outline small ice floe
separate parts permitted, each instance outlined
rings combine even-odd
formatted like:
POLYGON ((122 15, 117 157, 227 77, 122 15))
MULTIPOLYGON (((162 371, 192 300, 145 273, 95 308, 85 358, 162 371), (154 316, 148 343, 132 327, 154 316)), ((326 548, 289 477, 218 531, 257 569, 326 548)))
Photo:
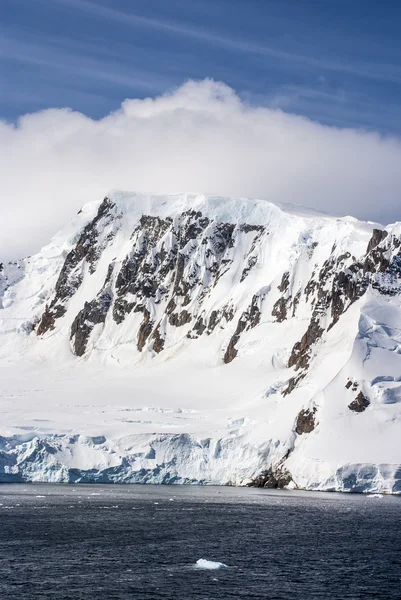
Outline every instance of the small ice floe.
POLYGON ((383 498, 383 494, 378 493, 374 493, 372 494, 368 494, 368 497, 371 498, 383 498))
POLYGON ((211 561, 204 559, 200 558, 202 559, 197 560, 195 567, 201 569, 216 570, 223 569, 229 567, 225 564, 220 562, 211 561))

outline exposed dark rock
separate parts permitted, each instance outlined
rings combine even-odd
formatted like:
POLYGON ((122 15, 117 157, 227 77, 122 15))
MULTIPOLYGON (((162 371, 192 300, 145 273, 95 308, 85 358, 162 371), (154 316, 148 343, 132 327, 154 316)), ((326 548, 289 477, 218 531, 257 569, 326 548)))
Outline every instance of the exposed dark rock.
POLYGON ((61 318, 65 314, 67 309, 64 305, 58 305, 56 304, 52 306, 46 305, 44 312, 40 321, 37 328, 37 335, 41 335, 49 330, 53 330, 55 326, 56 319, 61 318))
POLYGON ((174 299, 172 298, 171 298, 168 303, 166 307, 166 312, 167 314, 171 314, 175 309, 176 307, 176 303, 174 299))
POLYGON ((388 236, 388 231, 382 230, 374 229, 370 240, 368 244, 365 260, 363 264, 363 273, 372 272, 384 272, 389 266, 389 261, 385 254, 388 248, 387 247, 392 241, 392 239, 386 240, 386 244, 381 244, 388 236))
POLYGON ((71 326, 70 338, 73 343, 73 351, 77 356, 81 356, 85 353, 89 337, 95 325, 105 322, 106 316, 111 304, 112 300, 111 294, 109 290, 103 290, 96 298, 90 302, 85 302, 84 307, 75 318, 71 326))
POLYGON ((255 327, 259 324, 261 315, 260 309, 258 305, 260 299, 259 296, 255 295, 252 300, 251 304, 247 310, 242 314, 239 320, 235 331, 228 345, 225 353, 223 359, 226 364, 232 362, 238 353, 236 346, 240 338, 242 332, 255 327))
MULTIPOLYGON (((365 277, 358 276, 362 269, 362 263, 353 263, 344 268, 344 261, 352 260, 350 253, 345 253, 336 259, 332 256, 325 261, 316 280, 312 277, 304 290, 309 303, 311 294, 315 297, 314 307, 310 323, 307 330, 299 342, 294 345, 290 357, 288 367, 294 366, 298 369, 308 369, 312 346, 320 339, 324 332, 324 328, 321 324, 321 319, 330 311, 332 319, 328 329, 334 326, 344 312, 358 299, 365 293, 368 283, 365 277)), ((287 388, 286 393, 289 393, 287 388)))
POLYGON ((183 248, 188 242, 192 240, 196 240, 204 230, 209 225, 210 221, 207 217, 204 217, 200 211, 188 210, 183 213, 182 216, 183 219, 181 225, 179 234, 180 246, 183 248))
POLYGON ((341 255, 337 258, 337 265, 341 265, 345 261, 351 257, 351 256, 350 252, 347 252, 341 255))
POLYGON ((254 251, 255 249, 260 243, 264 233, 266 232, 265 227, 261 226, 258 226, 257 232, 253 240, 248 254, 251 255, 254 251))
POLYGON ((273 315, 278 323, 283 322, 287 317, 287 306, 289 299, 285 299, 284 297, 280 297, 275 303, 272 310, 272 317, 273 315))
POLYGON ((318 242, 315 241, 315 242, 310 243, 307 249, 308 255, 310 259, 313 255, 315 249, 318 245, 318 242))
POLYGON ((284 272, 281 282, 278 287, 278 290, 283 293, 285 293, 288 289, 289 285, 290 275, 288 271, 286 272, 284 272))
POLYGON ((265 231, 265 227, 262 225, 252 225, 244 223, 239 226, 239 230, 245 233, 256 232, 262 233, 265 231))
POLYGON ((239 320, 235 332, 230 341, 225 352, 223 360, 227 364, 233 361, 236 356, 237 356, 238 352, 236 345, 240 338, 241 333, 245 330, 246 326, 246 322, 243 320, 239 320))
POLYGON ((318 282, 314 279, 315 273, 314 271, 311 278, 305 287, 305 290, 304 290, 306 297, 307 302, 309 302, 309 297, 314 295, 318 286, 318 282))
POLYGON ((372 233, 372 235, 371 239, 370 239, 367 247, 366 254, 368 254, 375 248, 388 236, 388 232, 385 230, 374 229, 372 233))
POLYGON ((105 289, 109 284, 111 280, 113 273, 114 267, 114 263, 110 263, 112 264, 109 264, 108 269, 102 289, 105 289))
POLYGON ((205 322, 201 316, 199 316, 196 321, 193 327, 192 332, 187 333, 187 337, 196 338, 202 335, 207 328, 207 326, 205 322))
POLYGON ((165 341, 160 332, 160 324, 159 324, 154 331, 152 335, 153 341, 153 349, 156 353, 160 353, 163 349, 165 344, 165 341))
MULTIPOLYGON (((191 303, 193 290, 203 283, 202 267, 192 258, 200 244, 207 246, 206 255, 208 262, 207 270, 212 277, 209 285, 215 285, 218 280, 232 261, 224 257, 226 250, 233 246, 234 224, 220 222, 214 223, 197 211, 190 210, 183 213, 180 219, 173 224, 171 219, 162 219, 143 215, 138 226, 132 234, 133 248, 124 261, 116 278, 116 299, 113 306, 113 319, 120 324, 129 312, 145 299, 152 299, 157 305, 170 296, 166 309, 171 325, 180 326, 190 322, 192 318, 187 311, 176 312, 177 305, 184 307, 191 303), (164 237, 167 232, 172 236, 167 247, 164 237)), ((200 294, 199 301, 206 297, 208 291, 206 286, 200 294)))
POLYGON ((302 409, 298 415, 296 420, 295 429, 296 433, 300 435, 312 432, 315 428, 317 424, 315 420, 316 408, 311 409, 313 410, 307 409, 302 409))
POLYGON ((135 302, 128 302, 123 298, 116 298, 113 307, 113 318, 116 323, 119 324, 123 322, 127 314, 128 314, 133 310, 135 306, 135 302))
POLYGON ((257 256, 251 256, 253 257, 249 257, 247 265, 243 270, 241 276, 240 282, 244 281, 244 280, 247 276, 251 270, 257 263, 257 256))
POLYGON ((255 487, 276 489, 280 489, 288 487, 293 480, 291 474, 286 470, 282 468, 274 469, 270 468, 258 476, 254 478, 251 482, 246 485, 249 487, 255 487))
POLYGON ((231 322, 229 321, 233 320, 235 313, 234 314, 234 309, 228 305, 226 305, 222 310, 222 318, 224 318, 227 322, 231 322))
POLYGON ((116 206, 106 197, 99 207, 97 215, 89 224, 84 227, 80 236, 75 246, 67 255, 55 286, 54 295, 50 303, 46 305, 46 308, 42 318, 38 325, 37 334, 42 335, 50 329, 54 329, 55 321, 66 313, 66 302, 71 298, 82 283, 82 269, 80 267, 85 259, 89 266, 89 270, 92 274, 96 268, 96 264, 98 257, 98 253, 96 242, 99 234, 97 226, 101 219, 109 215, 111 210, 116 206))
POLYGON ((248 309, 244 314, 244 316, 248 323, 247 330, 255 327, 259 324, 261 316, 261 312, 259 306, 260 297, 256 295, 252 298, 251 306, 248 309))
MULTIPOLYGON (((314 273, 305 289, 306 300, 315 306, 308 329, 300 341, 294 345, 289 361, 289 366, 294 366, 298 369, 308 369, 312 345, 322 336, 324 329, 321 324, 321 318, 330 313, 332 321, 326 330, 330 330, 351 305, 365 294, 369 284, 383 294, 393 295, 399 293, 401 280, 401 256, 398 251, 398 247, 393 237, 388 236, 386 231, 374 230, 367 249, 367 253, 362 262, 358 261, 347 252, 337 257, 331 256, 324 262, 316 280, 314 273)), ((274 308, 274 312, 280 320, 284 315, 284 304, 281 300, 274 308)), ((335 247, 331 250, 334 254, 335 247)))
POLYGON ((185 257, 183 253, 179 253, 177 259, 175 270, 175 276, 173 290, 173 296, 180 295, 184 295, 183 290, 179 288, 183 279, 185 264, 185 257))
POLYGON ((347 388, 345 389, 350 389, 353 391, 357 391, 358 387, 358 382, 353 382, 352 380, 348 380, 345 386, 347 388))
POLYGON ((169 321, 170 325, 177 327, 180 327, 191 322, 192 318, 191 314, 187 311, 183 310, 179 313, 171 313, 169 317, 169 321))
POLYGON ((301 297, 301 290, 299 290, 296 294, 292 302, 292 316, 294 317, 301 297))
POLYGON ((126 293, 130 284, 135 281, 139 266, 138 261, 133 257, 126 257, 122 264, 122 265, 117 277, 115 286, 117 291, 119 294, 126 293))
MULTIPOLYGON (((287 319, 289 313, 292 307, 291 315, 294 316, 301 297, 301 290, 299 290, 293 299, 291 295, 279 297, 273 306, 272 312, 272 316, 275 317, 276 321, 280 323, 287 319)), ((289 273, 287 272, 283 274, 282 280, 279 286, 278 285, 278 290, 285 294, 288 292, 289 284, 289 273)))
POLYGON ((233 236, 235 225, 230 223, 219 222, 215 224, 214 230, 211 239, 213 245, 214 253, 222 255, 229 247, 230 249, 233 245, 233 236))
MULTIPOLYGON (((234 311, 232 307, 226 305, 218 310, 213 310, 211 311, 207 325, 206 332, 209 336, 213 332, 217 325, 221 324, 222 320, 225 319, 227 323, 234 318, 234 311)), ((199 335, 205 331, 203 330, 199 335)))
POLYGON ((138 226, 130 236, 134 242, 133 249, 124 260, 117 276, 115 285, 117 296, 113 309, 113 318, 117 323, 121 323, 127 314, 134 310, 137 303, 149 298, 155 298, 156 294, 166 295, 168 291, 161 283, 168 273, 174 269, 176 260, 177 250, 175 244, 168 252, 163 241, 165 235, 172 230, 172 219, 168 218, 164 219, 152 216, 142 215, 138 226), (153 252, 159 242, 162 242, 159 252, 153 252))
POLYGON ((355 400, 351 402, 347 407, 351 410, 359 413, 364 411, 370 404, 370 402, 368 398, 360 391, 355 400))
POLYGON ((191 298, 188 293, 183 298, 181 304, 181 306, 186 306, 191 303, 191 298))
POLYGON ((171 229, 172 221, 170 217, 163 219, 157 216, 142 215, 140 219, 139 226, 141 232, 146 232, 146 242, 147 246, 154 248, 159 240, 171 229))
MULTIPOLYGON (((332 321, 328 329, 330 329, 338 321, 340 316, 358 299, 364 294, 367 288, 368 282, 365 278, 360 278, 350 268, 346 272, 342 271, 335 275, 332 286, 331 295, 331 311, 332 321)), ((358 267, 363 265, 357 265, 358 267)))
POLYGON ((306 376, 306 372, 302 372, 295 376, 291 377, 288 382, 287 387, 282 390, 284 391, 281 392, 284 397, 290 394, 297 386, 300 381, 306 376))
POLYGON ((153 322, 150 318, 150 314, 148 310, 144 308, 144 316, 138 332, 137 343, 137 347, 139 352, 141 352, 146 342, 152 331, 153 327, 153 322))
POLYGON ((323 264, 319 272, 318 277, 318 282, 319 290, 323 290, 322 289, 334 274, 335 264, 335 258, 331 255, 323 264))
POLYGON ((213 310, 210 315, 208 323, 208 333, 210 334, 215 328, 219 321, 219 311, 215 310, 213 310))
POLYGON ((312 318, 307 330, 301 339, 301 341, 296 343, 293 348, 289 359, 288 366, 290 367, 295 366, 296 369, 304 368, 308 368, 309 364, 311 348, 321 337, 324 331, 324 330, 317 321, 312 318))

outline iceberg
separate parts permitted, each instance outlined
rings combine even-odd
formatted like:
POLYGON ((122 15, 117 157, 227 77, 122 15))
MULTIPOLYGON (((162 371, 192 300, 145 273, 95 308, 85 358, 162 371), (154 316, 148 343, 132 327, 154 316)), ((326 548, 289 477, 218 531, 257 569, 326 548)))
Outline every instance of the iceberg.
POLYGON ((210 561, 202 558, 196 561, 196 568, 210 570, 216 570, 228 568, 228 566, 223 563, 220 562, 210 561))

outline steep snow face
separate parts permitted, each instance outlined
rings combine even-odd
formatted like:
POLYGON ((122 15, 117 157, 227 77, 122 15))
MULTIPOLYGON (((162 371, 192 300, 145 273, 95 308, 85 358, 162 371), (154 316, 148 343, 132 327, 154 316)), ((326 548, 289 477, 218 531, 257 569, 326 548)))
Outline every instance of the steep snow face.
POLYGON ((399 224, 385 229, 350 218, 337 219, 294 206, 278 206, 266 201, 191 195, 149 196, 115 192, 99 203, 88 205, 36 256, 0 268, 0 374, 2 386, 0 436, 0 480, 170 482, 266 485, 351 491, 401 492, 401 345, 400 312, 401 234, 399 224))

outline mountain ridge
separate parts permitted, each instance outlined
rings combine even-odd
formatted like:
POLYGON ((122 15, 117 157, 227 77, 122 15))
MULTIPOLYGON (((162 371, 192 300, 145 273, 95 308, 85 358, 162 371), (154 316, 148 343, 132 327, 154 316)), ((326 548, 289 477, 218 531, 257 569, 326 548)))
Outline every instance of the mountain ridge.
MULTIPOLYGON (((88 206, 36 256, 3 268, 0 328, 4 342, 0 355, 0 366, 10 360, 19 368, 41 372, 46 380, 57 361, 57 371, 72 370, 69 385, 75 392, 86 378, 84 371, 121 369, 127 387, 123 389, 124 411, 165 415, 158 424, 154 419, 134 419, 119 426, 114 407, 110 408, 113 426, 80 422, 67 433, 58 417, 41 429, 30 419, 28 440, 20 434, 18 416, 5 419, 0 480, 25 479, 227 483, 357 491, 401 492, 399 449, 401 390, 397 373, 401 363, 401 333, 397 326, 400 310, 401 239, 399 223, 380 230, 377 224, 319 214, 300 207, 278 206, 266 201, 179 194, 171 197, 114 192, 101 201, 88 206), (168 407, 162 397, 163 386, 174 389, 177 403, 185 399, 189 407, 184 414, 181 406, 168 407), (185 372, 202 381, 213 402, 194 392, 185 372), (150 407, 130 397, 130 383, 152 400, 150 407), (153 389, 148 379, 151 372, 161 387, 153 389), (101 459, 102 469, 87 458, 94 454, 101 459), (176 422, 165 423, 167 414, 174 414, 176 422), (132 449, 124 448, 128 436, 132 449), (213 378, 214 391, 206 378, 213 378), (236 379, 236 392, 229 378, 236 379)), ((38 404, 45 413, 47 391, 38 396, 38 404)))

